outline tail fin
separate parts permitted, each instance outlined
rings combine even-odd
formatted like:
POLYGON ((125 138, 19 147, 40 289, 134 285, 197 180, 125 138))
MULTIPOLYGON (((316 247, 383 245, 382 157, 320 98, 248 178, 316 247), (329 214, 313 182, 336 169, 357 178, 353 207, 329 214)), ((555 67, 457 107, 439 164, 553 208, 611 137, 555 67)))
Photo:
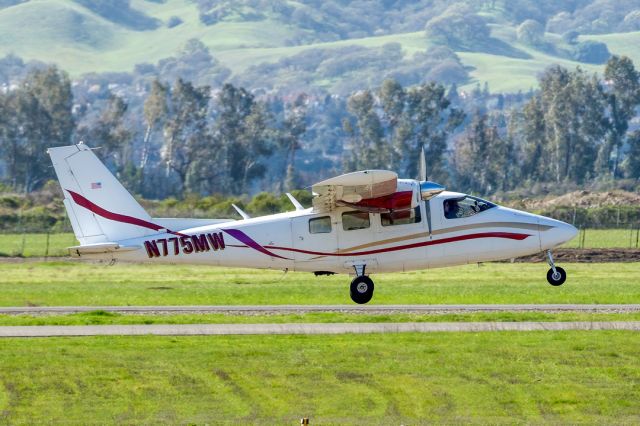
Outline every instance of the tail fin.
POLYGON ((71 222, 75 235, 82 245, 119 241, 154 234, 164 228, 151 222, 151 218, 143 208, 109 171, 86 144, 81 143, 77 145, 51 148, 47 151, 52 160, 54 168, 64 194, 64 204, 71 222))

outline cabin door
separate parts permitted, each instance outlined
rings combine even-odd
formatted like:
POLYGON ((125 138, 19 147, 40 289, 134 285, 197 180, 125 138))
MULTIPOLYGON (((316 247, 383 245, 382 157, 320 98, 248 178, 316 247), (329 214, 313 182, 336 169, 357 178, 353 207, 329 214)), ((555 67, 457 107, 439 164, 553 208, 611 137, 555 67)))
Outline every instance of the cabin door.
POLYGON ((337 210, 337 221, 338 249, 342 260, 343 272, 352 273, 356 272, 353 265, 366 265, 366 273, 378 270, 379 258, 382 254, 376 252, 380 247, 377 243, 378 235, 376 226, 377 214, 373 214, 365 212, 347 209, 343 210, 337 210))
POLYGON ((334 265, 339 263, 336 257, 331 255, 336 253, 338 249, 337 225, 335 222, 335 217, 330 214, 318 214, 309 216, 295 217, 291 219, 293 246, 295 250, 292 254, 296 263, 296 269, 305 270, 339 272, 334 265))

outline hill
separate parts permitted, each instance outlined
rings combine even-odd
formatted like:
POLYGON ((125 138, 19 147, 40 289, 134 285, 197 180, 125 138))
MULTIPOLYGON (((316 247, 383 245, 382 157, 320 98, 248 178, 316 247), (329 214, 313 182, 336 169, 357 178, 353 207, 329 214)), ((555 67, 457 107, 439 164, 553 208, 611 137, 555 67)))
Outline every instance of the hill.
POLYGON ((293 82, 339 91, 345 80, 369 81, 373 85, 387 73, 407 76, 406 83, 415 82, 416 78, 441 78, 450 74, 446 70, 434 71, 435 63, 429 63, 428 49, 435 45, 448 46, 456 55, 445 58, 454 65, 457 60, 464 71, 457 70, 459 86, 471 86, 488 82, 493 91, 515 92, 536 87, 536 76, 549 65, 558 63, 570 68, 580 66, 591 71, 601 71, 601 65, 575 60, 581 57, 573 53, 582 42, 604 42, 611 53, 627 55, 640 63, 640 32, 612 32, 636 28, 627 2, 618 2, 622 15, 609 23, 604 31, 585 19, 586 9, 596 15, 593 20, 611 16, 607 9, 599 10, 605 0, 582 0, 545 3, 533 9, 529 0, 478 2, 473 15, 486 22, 489 34, 466 43, 425 33, 425 24, 455 14, 461 0, 370 2, 370 8, 361 2, 274 1, 140 0, 105 2, 94 0, 6 0, 0 3, 0 56, 12 53, 24 58, 56 63, 74 76, 92 72, 130 72, 139 63, 154 63, 177 54, 190 39, 199 39, 238 82, 254 82, 256 73, 271 87, 286 87, 293 82), (567 29, 576 28, 575 40, 569 45, 559 33, 544 32, 536 42, 526 42, 521 29, 525 17, 534 17, 550 28, 558 28, 558 18, 565 16, 567 29), (312 59, 319 51, 330 62, 313 64, 301 75, 297 62, 312 59), (335 64, 356 51, 360 60, 335 64), (391 58, 383 47, 391 45, 400 56, 391 58), (339 67, 351 67, 356 73, 346 72, 339 67), (398 64, 387 64, 386 59, 398 64))

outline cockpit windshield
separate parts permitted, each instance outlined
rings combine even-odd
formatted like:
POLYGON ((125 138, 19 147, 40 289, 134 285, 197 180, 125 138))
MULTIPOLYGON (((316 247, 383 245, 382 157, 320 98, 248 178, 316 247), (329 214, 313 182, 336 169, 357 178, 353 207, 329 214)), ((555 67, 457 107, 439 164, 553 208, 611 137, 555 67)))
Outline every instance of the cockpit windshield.
POLYGON ((496 207, 496 205, 488 201, 472 196, 467 195, 459 198, 451 198, 444 201, 443 205, 445 218, 450 219, 464 218, 472 216, 494 207, 496 207))

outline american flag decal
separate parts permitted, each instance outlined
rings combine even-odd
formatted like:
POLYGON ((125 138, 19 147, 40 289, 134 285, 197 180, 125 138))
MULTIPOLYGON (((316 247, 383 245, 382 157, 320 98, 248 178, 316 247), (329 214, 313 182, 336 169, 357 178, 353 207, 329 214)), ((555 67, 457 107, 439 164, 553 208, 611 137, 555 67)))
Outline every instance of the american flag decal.
POLYGON ((102 187, 102 183, 100 182, 92 182, 91 185, 91 189, 101 189, 102 187))

